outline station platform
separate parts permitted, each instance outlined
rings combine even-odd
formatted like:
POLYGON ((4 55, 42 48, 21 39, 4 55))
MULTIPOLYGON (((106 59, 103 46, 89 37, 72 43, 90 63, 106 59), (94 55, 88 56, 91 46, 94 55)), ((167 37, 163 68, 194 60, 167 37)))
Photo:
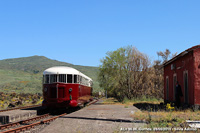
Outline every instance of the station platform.
POLYGON ((13 110, 4 112, 0 112, 0 124, 6 124, 11 122, 15 122, 27 119, 32 117, 37 116, 37 110, 23 110, 17 109, 19 110, 13 110))
POLYGON ((78 133, 76 132, 85 133, 94 133, 99 132, 97 133, 114 132, 120 132, 122 128, 123 129, 128 128, 143 127, 147 124, 146 123, 139 121, 134 120, 132 116, 136 111, 140 111, 140 110, 133 106, 129 106, 125 107, 124 105, 111 105, 101 104, 101 102, 96 103, 82 109, 67 115, 61 117, 57 119, 49 125, 42 130, 41 133, 52 133, 56 132, 61 133, 78 133))

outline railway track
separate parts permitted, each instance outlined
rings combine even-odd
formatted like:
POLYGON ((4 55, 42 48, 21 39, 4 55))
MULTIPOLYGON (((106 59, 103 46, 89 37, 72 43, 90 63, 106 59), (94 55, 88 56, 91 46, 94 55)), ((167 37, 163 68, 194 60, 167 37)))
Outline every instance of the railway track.
MULTIPOLYGON (((47 124, 56 119, 59 117, 66 115, 66 113, 56 116, 51 116, 48 114, 47 114, 40 116, 35 117, 30 119, 17 122, 7 124, 0 126, 0 132, 3 133, 11 133, 22 132, 28 130, 32 130, 30 129, 35 128, 36 131, 37 129, 37 128, 35 127, 42 126, 47 125, 47 124), (44 120, 41 120, 42 119, 44 120), (35 122, 36 121, 38 122, 35 122)), ((38 129, 38 131, 39 129, 38 127, 38 129)))
MULTIPOLYGON (((30 132, 38 132, 46 126, 52 121, 53 121, 58 118, 62 116, 66 115, 68 114, 64 113, 60 115, 55 116, 51 115, 49 114, 50 113, 46 114, 39 116, 17 122, 7 124, 3 125, 0 125, 0 133, 11 133, 24 132, 28 130, 30 132)), ((92 104, 97 102, 99 100, 96 100, 92 101, 85 106, 88 106, 92 104)), ((36 106, 29 106, 27 107, 23 107, 23 110, 25 108, 38 107, 36 106)), ((22 108, 14 108, 17 109, 22 109, 22 108)), ((12 110, 14 110, 13 108, 12 110)), ((8 111, 7 109, 6 111, 8 111)))
POLYGON ((11 108, 3 110, 0 110, 0 112, 4 112, 14 110, 20 109, 24 109, 38 107, 43 106, 41 104, 39 105, 35 105, 22 107, 11 108))
POLYGON ((3 125, 0 126, 0 131, 6 129, 13 127, 15 127, 21 125, 26 124, 30 122, 39 120, 45 118, 49 116, 49 114, 45 114, 41 116, 39 116, 25 120, 19 121, 20 122, 15 122, 3 125))

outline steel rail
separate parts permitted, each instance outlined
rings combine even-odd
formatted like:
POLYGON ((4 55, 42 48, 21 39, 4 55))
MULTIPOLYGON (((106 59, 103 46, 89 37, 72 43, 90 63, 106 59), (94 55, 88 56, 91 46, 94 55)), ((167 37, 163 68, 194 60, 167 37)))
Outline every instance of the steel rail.
POLYGON ((2 132, 3 133, 15 133, 23 131, 30 130, 31 128, 35 128, 34 127, 39 125, 42 124, 50 123, 52 121, 62 116, 66 115, 66 113, 64 113, 64 114, 50 118, 49 119, 34 123, 24 126, 17 128, 2 132))
POLYGON ((1 130, 15 126, 19 126, 19 125, 27 123, 33 121, 39 120, 45 118, 49 116, 49 114, 45 114, 40 116, 39 116, 25 120, 24 120, 17 122, 7 124, 3 125, 0 126, 0 130, 1 130))
MULTIPOLYGON (((62 116, 66 115, 66 113, 63 114, 58 116, 57 116, 44 120, 43 120, 39 122, 34 123, 24 126, 9 130, 1 132, 4 133, 16 133, 22 131, 30 130, 30 129, 35 127, 36 126, 43 124, 45 124, 49 123, 54 120, 62 116)), ((40 116, 26 120, 21 120, 23 121, 8 124, 0 126, 0 130, 7 128, 11 128, 10 127, 19 125, 27 123, 31 121, 38 120, 49 116, 49 114, 45 114, 45 115, 40 116)), ((88 106, 97 102, 99 100, 95 100, 93 101, 92 101, 86 105, 88 106)), ((27 108, 31 107, 35 107, 36 106, 37 108, 36 104, 35 106, 28 106, 27 108)), ((25 108, 27 107, 23 107, 25 108)))

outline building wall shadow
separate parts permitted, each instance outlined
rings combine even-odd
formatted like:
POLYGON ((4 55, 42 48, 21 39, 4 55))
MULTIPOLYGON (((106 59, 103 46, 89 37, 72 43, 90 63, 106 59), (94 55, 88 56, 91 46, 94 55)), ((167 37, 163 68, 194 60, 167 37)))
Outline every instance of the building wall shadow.
MULTIPOLYGON (((154 112, 161 111, 165 111, 169 110, 166 106, 167 104, 162 103, 158 104, 146 103, 137 103, 132 105, 143 111, 149 111, 154 112)), ((170 106, 174 107, 175 110, 183 111, 189 109, 194 110, 192 111, 199 110, 194 107, 196 106, 191 106, 184 104, 183 104, 178 108, 176 107, 174 103, 170 103, 170 106)))
POLYGON ((137 103, 132 105, 143 111, 151 111, 155 112, 158 111, 165 110, 165 108, 164 104, 159 104, 145 103, 137 103))

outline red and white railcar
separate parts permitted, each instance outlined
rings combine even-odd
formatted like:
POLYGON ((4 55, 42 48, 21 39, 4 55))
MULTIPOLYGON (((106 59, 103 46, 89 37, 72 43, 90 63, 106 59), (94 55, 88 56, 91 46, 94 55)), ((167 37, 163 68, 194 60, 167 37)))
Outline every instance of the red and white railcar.
POLYGON ((91 100, 92 90, 92 79, 75 69, 70 67, 60 66, 56 66, 58 67, 53 67, 46 69, 43 73, 43 94, 44 100, 42 104, 42 106, 47 107, 76 107, 80 105, 82 105, 90 100, 91 100))

